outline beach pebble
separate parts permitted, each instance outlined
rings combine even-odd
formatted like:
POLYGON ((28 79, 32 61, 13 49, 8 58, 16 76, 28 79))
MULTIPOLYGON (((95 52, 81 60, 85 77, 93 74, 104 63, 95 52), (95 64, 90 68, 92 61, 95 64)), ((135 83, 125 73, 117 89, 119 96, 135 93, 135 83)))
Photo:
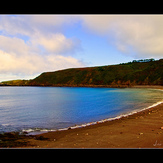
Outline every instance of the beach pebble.
POLYGON ((139 135, 143 135, 143 133, 139 133, 139 135))
POLYGON ((160 128, 163 130, 163 127, 160 128))

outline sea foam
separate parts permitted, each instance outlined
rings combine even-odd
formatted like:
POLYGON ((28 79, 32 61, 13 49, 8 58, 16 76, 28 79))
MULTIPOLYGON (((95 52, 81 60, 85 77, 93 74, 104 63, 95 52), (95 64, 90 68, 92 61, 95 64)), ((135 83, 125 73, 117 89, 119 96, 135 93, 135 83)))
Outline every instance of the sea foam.
POLYGON ((70 127, 62 129, 57 130, 60 131, 61 131, 69 129, 74 129, 88 126, 100 123, 105 123, 103 122, 111 121, 125 117, 129 116, 142 111, 146 110, 161 104, 163 103, 163 99, 162 101, 160 101, 156 103, 144 108, 140 110, 138 110, 138 109, 128 113, 119 115, 115 117, 111 118, 103 119, 98 121, 86 123, 85 124, 77 125, 70 127))
POLYGON ((70 129, 73 129, 80 128, 88 126, 97 124, 102 123, 109 121, 111 121, 125 117, 129 116, 142 111, 155 107, 158 105, 162 104, 163 103, 163 99, 162 101, 160 101, 151 105, 140 110, 138 110, 138 109, 128 113, 119 115, 115 117, 111 118, 108 118, 97 121, 86 123, 80 125, 76 125, 64 128, 56 129, 42 129, 36 128, 32 129, 32 128, 28 129, 24 129, 23 128, 22 133, 26 133, 28 135, 35 135, 43 133, 58 131, 62 131, 70 129))

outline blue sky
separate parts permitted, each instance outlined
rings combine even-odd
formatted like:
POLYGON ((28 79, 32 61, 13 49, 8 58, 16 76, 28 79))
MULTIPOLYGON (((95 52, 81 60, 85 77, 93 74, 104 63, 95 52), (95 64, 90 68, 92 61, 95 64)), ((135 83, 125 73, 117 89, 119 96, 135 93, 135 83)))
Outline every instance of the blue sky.
POLYGON ((44 72, 76 67, 84 67, 99 66, 123 63, 131 61, 135 59, 150 58, 158 59, 163 58, 163 32, 162 28, 163 24, 163 15, 0 15, 0 81, 16 79, 30 79, 35 77, 44 72))

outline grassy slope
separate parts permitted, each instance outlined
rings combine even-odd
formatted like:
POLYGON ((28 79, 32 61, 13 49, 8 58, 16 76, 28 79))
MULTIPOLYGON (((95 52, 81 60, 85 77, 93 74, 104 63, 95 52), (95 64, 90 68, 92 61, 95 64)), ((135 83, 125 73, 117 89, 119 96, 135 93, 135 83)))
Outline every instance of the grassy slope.
POLYGON ((43 73, 39 76, 32 80, 27 83, 30 85, 53 86, 77 86, 106 85, 114 86, 127 85, 125 86, 134 85, 162 85, 163 83, 163 59, 161 59, 157 61, 145 62, 135 62, 116 65, 104 66, 99 67, 79 68, 74 68, 68 69, 52 72, 47 72, 43 73))
POLYGON ((29 80, 11 80, 9 81, 4 81, 0 83, 2 85, 9 85, 20 86, 24 86, 28 84, 29 80))

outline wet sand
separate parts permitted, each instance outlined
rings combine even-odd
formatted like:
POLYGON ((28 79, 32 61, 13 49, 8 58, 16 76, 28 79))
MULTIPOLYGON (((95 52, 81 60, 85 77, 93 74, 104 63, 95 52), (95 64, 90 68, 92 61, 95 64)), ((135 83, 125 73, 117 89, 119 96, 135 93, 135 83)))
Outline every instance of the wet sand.
POLYGON ((50 132, 38 135, 28 138, 31 145, 24 148, 163 148, 163 103, 156 106, 141 112, 125 117, 115 120, 97 124, 81 128, 71 129, 63 131, 50 132))

